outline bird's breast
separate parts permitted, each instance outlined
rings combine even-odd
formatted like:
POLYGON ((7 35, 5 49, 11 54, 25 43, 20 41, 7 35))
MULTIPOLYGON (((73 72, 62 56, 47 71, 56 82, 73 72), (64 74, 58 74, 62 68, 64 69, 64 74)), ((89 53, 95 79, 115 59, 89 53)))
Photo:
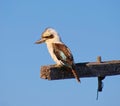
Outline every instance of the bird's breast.
POLYGON ((56 64, 60 65, 61 63, 57 58, 54 52, 54 49, 52 44, 47 44, 47 47, 50 54, 52 58, 56 63, 56 64))

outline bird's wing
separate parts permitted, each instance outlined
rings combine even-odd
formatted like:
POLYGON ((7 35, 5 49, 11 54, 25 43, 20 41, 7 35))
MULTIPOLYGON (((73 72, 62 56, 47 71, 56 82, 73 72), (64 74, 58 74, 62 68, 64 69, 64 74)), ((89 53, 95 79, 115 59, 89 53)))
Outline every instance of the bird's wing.
POLYGON ((66 45, 58 43, 53 43, 53 51, 55 54, 58 60, 61 60, 64 64, 73 65, 73 60, 74 62, 73 57, 70 50, 69 49, 66 45))
POLYGON ((70 68, 74 76, 77 80, 79 83, 80 81, 77 71, 75 70, 75 66, 74 62, 73 57, 69 49, 66 45, 57 43, 53 43, 53 51, 55 54, 58 60, 62 61, 64 65, 70 68))

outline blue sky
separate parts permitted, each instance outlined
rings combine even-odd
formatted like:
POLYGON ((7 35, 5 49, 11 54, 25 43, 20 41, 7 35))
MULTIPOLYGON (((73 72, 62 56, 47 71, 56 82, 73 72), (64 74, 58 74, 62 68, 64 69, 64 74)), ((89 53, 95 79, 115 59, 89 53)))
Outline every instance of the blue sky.
POLYGON ((53 60, 52 60, 47 51, 45 44, 39 45, 35 45, 34 42, 39 39, 42 32, 47 27, 52 27, 56 29, 59 33, 63 41, 68 45, 72 52, 74 56, 75 62, 96 61, 96 57, 100 55, 103 61, 112 60, 120 60, 120 0, 74 0, 68 1, 62 0, 58 1, 54 0, 0 0, 0 46, 1 50, 0 55, 1 55, 0 64, 0 106, 71 106, 75 105, 88 106, 116 106, 120 105, 119 99, 120 97, 119 88, 120 90, 120 76, 116 76, 108 77, 104 80, 104 87, 103 92, 99 94, 99 100, 96 102, 97 78, 82 78, 81 80, 82 84, 78 84, 75 79, 64 80, 54 81, 49 81, 40 79, 40 66, 45 65, 54 64, 53 60))

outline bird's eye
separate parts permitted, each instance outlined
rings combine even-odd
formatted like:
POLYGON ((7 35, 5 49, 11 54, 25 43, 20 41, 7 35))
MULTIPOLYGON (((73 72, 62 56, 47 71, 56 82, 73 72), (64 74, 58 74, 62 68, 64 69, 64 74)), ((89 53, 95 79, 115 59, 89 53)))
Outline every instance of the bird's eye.
POLYGON ((51 39, 55 36, 52 34, 48 36, 44 36, 44 38, 46 38, 51 39))
POLYGON ((49 38, 53 38, 54 36, 52 33, 49 37, 49 38))

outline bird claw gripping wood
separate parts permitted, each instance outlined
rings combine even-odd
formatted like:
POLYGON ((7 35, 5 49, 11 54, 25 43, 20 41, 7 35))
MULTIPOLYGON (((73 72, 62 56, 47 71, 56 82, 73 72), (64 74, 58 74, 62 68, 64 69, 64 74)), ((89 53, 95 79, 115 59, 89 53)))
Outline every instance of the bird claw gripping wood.
POLYGON ((98 100, 98 94, 100 91, 101 93, 103 88, 103 84, 102 80, 105 79, 105 76, 101 77, 102 76, 98 77, 98 87, 97 92, 97 96, 96 100, 98 100))

